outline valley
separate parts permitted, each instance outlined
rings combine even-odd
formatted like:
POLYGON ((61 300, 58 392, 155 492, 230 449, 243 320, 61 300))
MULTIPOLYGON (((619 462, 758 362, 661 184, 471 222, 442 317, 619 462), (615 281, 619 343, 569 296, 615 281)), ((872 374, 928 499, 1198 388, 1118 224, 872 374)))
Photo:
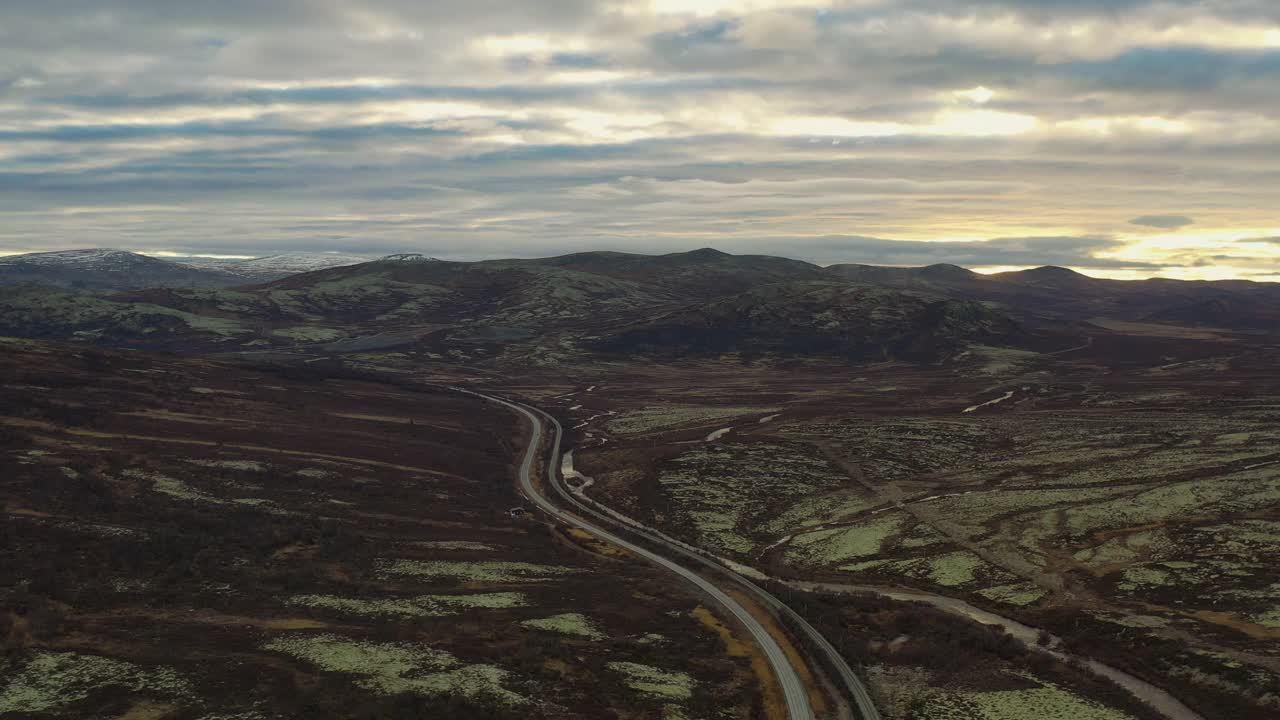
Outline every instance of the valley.
POLYGON ((1269 719, 1280 707, 1280 589, 1273 571, 1280 519, 1280 454, 1276 453, 1280 330, 1266 321, 1280 294, 1272 284, 1101 281, 1054 268, 982 277, 957 268, 833 267, 705 250, 666 256, 589 253, 547 259, 454 263, 413 256, 328 268, 237 287, 160 286, 90 291, 25 284, 0 291, 2 478, 7 567, 0 718, 36 701, 48 717, 90 717, 90 708, 154 718, 394 717, 442 711, 470 717, 846 718, 997 720, 1034 716, 1112 720, 1269 719), (563 429, 563 462, 534 417, 563 429), (689 568, 726 601, 663 562, 689 568))

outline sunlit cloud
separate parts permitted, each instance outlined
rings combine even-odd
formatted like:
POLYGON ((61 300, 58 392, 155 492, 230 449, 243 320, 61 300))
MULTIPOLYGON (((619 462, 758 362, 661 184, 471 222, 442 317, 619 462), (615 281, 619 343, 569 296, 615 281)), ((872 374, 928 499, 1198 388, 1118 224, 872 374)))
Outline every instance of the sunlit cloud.
POLYGON ((1119 117, 1094 117, 1058 122, 1055 127, 1059 130, 1069 132, 1103 136, 1129 132, 1150 133, 1174 135, 1190 133, 1193 129, 1192 125, 1184 121, 1152 116, 1142 117, 1123 116, 1119 117))
POLYGON ((774 132, 783 135, 797 135, 863 138, 889 137, 903 135, 949 136, 958 137, 985 137, 1023 134, 1034 130, 1040 123, 1035 117, 1023 114, 993 111, 969 111, 947 110, 937 114, 927 122, 907 123, 860 121, 834 117, 785 117, 774 121, 769 128, 774 132))
POLYGON ((957 98, 981 105, 991 101, 996 95, 996 93, 984 86, 978 86, 970 89, 954 91, 952 95, 957 98))
POLYGON ((560 35, 520 33, 522 34, 487 35, 473 41, 473 47, 479 51, 500 57, 514 55, 546 55, 557 53, 583 52, 592 46, 585 38, 560 35))
POLYGON ((632 12, 642 12, 646 9, 658 15, 678 15, 711 16, 730 13, 737 15, 751 14, 762 11, 786 9, 819 9, 828 8, 841 4, 836 0, 647 0, 631 5, 632 12))
POLYGON ((544 254, 594 248, 664 251, 707 245, 833 262, 960 262, 983 269, 1056 263, 1113 276, 1268 277, 1280 271, 1273 209, 1280 204, 1280 95, 1280 26, 1265 4, 1226 2, 1045 3, 1028 0, 692 0, 549 0, 537 3, 390 2, 180 5, 160 14, 147 0, 107 0, 89 14, 22 0, 6 6, 0 76, 0 251, 100 245, 166 252, 241 255, 296 248, 370 253, 416 250, 443 257, 544 254))

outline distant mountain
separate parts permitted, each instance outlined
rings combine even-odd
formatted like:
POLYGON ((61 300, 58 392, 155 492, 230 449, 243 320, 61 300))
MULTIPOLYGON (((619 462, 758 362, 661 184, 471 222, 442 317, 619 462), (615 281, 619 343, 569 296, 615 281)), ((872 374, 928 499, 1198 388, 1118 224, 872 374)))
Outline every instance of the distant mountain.
POLYGON ((1151 322, 1196 327, 1205 327, 1276 333, 1280 330, 1280 303, 1259 301, 1253 298, 1226 298, 1221 297, 1169 308, 1152 314, 1142 319, 1151 322))
POLYGON ((279 254, 249 259, 232 259, 189 257, 177 259, 178 263, 192 268, 216 270, 234 275, 250 283, 270 282, 297 274, 370 262, 373 258, 345 254, 296 252, 279 254))
POLYGON ((856 283, 931 293, 955 299, 978 301, 993 304, 1025 324, 1055 326, 1101 317, 1132 321, 1146 321, 1207 326, 1216 321, 1219 328, 1261 330, 1280 333, 1280 325, 1268 325, 1267 319, 1280 309, 1280 284, 1239 281, 1185 281, 1160 278, 1130 281, 1091 277, 1066 268, 1051 266, 987 275, 948 265, 908 268, 855 265, 836 265, 823 269, 829 276, 856 283), (1228 307, 1247 314, 1237 319, 1228 307))
POLYGON ((832 265, 822 270, 828 278, 834 278, 853 282, 899 288, 913 288, 922 289, 950 287, 981 282, 982 275, 958 266, 946 264, 938 264, 916 268, 873 266, 856 264, 832 265))
POLYGON ((765 284, 787 281, 825 279, 823 268, 809 263, 780 257, 753 255, 733 255, 709 248, 656 256, 615 252, 587 252, 536 260, 491 262, 515 266, 547 266, 647 284, 690 297, 709 298, 743 291, 765 284))
POLYGON ((999 273, 987 277, 992 280, 1009 283, 1057 289, 1077 289, 1101 283, 1105 285, 1108 281, 1090 277, 1070 269, 1056 266, 1044 266, 1025 270, 999 273))
POLYGON ((823 267, 784 258, 733 255, 706 249, 658 256, 592 251, 553 258, 459 262, 409 255, 372 259, 322 254, 274 256, 201 269, 117 251, 45 254, 0 260, 0 274, 30 282, 103 291, 91 306, 64 293, 0 293, 1 333, 169 349, 198 348, 346 352, 358 347, 412 345, 435 355, 573 362, 598 353, 663 357, 723 353, 942 361, 975 344, 1042 350, 1080 346, 1086 334, 1102 332, 1098 319, 1280 334, 1280 284, 1243 282, 1127 281, 1092 278, 1067 269, 1051 267, 985 276, 950 264, 908 268, 849 265, 823 267))
POLYGON ((416 263, 440 262, 439 259, 418 253, 400 253, 384 256, 378 259, 379 262, 393 262, 416 263))
POLYGON ((38 253, 0 257, 0 286, 29 283, 82 291, 116 291, 160 286, 177 287, 219 287, 244 283, 243 279, 215 268, 197 269, 173 262, 116 249, 86 249, 38 253))

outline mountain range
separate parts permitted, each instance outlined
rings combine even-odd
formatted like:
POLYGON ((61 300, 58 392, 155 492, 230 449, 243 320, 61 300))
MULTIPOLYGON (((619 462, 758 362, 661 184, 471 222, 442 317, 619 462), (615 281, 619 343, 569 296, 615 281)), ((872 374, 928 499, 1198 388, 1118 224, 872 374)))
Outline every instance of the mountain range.
POLYGON ((300 273, 367 262, 373 258, 329 253, 290 253, 245 259, 190 257, 163 259, 122 250, 105 248, 34 253, 0 257, 0 286, 28 283, 85 291, 127 290, 154 287, 222 287, 269 282, 300 273))
POLYGON ((706 249, 658 256, 592 251, 544 259, 449 262, 413 255, 353 264, 353 256, 295 255, 191 266, 109 250, 5 258, 0 276, 25 282, 0 294, 0 333, 172 350, 338 353, 401 347, 478 362, 501 358, 542 363, 562 363, 611 357, 778 356, 940 362, 980 345, 1044 351, 1078 346, 1084 336, 1120 327, 1206 328, 1215 332, 1265 336, 1280 333, 1280 284, 1237 281, 1106 280, 1054 266, 985 276, 950 264, 908 268, 850 265, 820 266, 786 258, 730 254, 706 249))
POLYGON ((183 287, 212 287, 242 284, 245 280, 228 272, 190 267, 177 263, 117 249, 87 249, 81 250, 36 253, 0 257, 0 286, 30 283, 75 290, 99 291, 158 286, 183 287))
POLYGON ((368 262, 374 259, 370 257, 333 253, 292 252, 247 259, 233 259, 198 257, 175 258, 174 262, 194 269, 221 271, 251 282, 269 282, 296 274, 337 267, 349 266, 368 262))

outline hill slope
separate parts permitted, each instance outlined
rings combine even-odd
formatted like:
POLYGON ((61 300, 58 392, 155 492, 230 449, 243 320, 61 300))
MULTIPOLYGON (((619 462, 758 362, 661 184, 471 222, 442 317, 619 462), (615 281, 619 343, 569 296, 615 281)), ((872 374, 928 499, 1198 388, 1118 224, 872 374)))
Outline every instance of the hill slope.
POLYGON ((978 303, 867 286, 827 282, 796 282, 771 285, 685 309, 626 328, 598 342, 594 347, 605 352, 660 355, 709 354, 725 353, 836 356, 854 360, 905 359, 923 361, 945 360, 973 343, 1006 344, 1019 341, 1024 333, 1013 320, 978 303))
MULTIPOLYGON (((468 347, 487 358, 555 358, 551 362, 575 362, 597 352, 664 356, 722 352, 874 358, 946 359, 973 343, 1020 346, 1029 337, 1059 336, 1045 347, 1078 347, 1109 320, 1217 329, 1222 332, 1280 333, 1280 285, 1243 282, 1123 281, 1092 278, 1059 267, 983 276, 949 264, 907 269, 846 264, 825 268, 789 259, 698 251, 658 256, 595 252, 540 259, 466 262, 392 258, 292 275, 267 284, 230 288, 165 285, 79 300, 29 288, 0 293, 1 331, 16 335, 167 349, 200 348, 343 352, 416 344, 424 352, 447 356, 468 347)), ((67 267, 136 264, 130 255, 88 255, 81 262, 28 260, 19 265, 65 272, 67 267)), ((142 257, 167 269, 173 264, 142 257)))
POLYGON ((243 278, 215 269, 199 269, 160 259, 116 249, 86 249, 0 257, 0 286, 33 283, 68 289, 95 291, 125 290, 160 286, 179 287, 220 287, 244 283, 243 278))
POLYGON ((191 257, 178 259, 177 262, 188 267, 221 271, 242 278, 245 283, 264 283, 303 273, 370 262, 373 258, 345 254, 327 253, 293 252, 248 259, 231 259, 191 257))

